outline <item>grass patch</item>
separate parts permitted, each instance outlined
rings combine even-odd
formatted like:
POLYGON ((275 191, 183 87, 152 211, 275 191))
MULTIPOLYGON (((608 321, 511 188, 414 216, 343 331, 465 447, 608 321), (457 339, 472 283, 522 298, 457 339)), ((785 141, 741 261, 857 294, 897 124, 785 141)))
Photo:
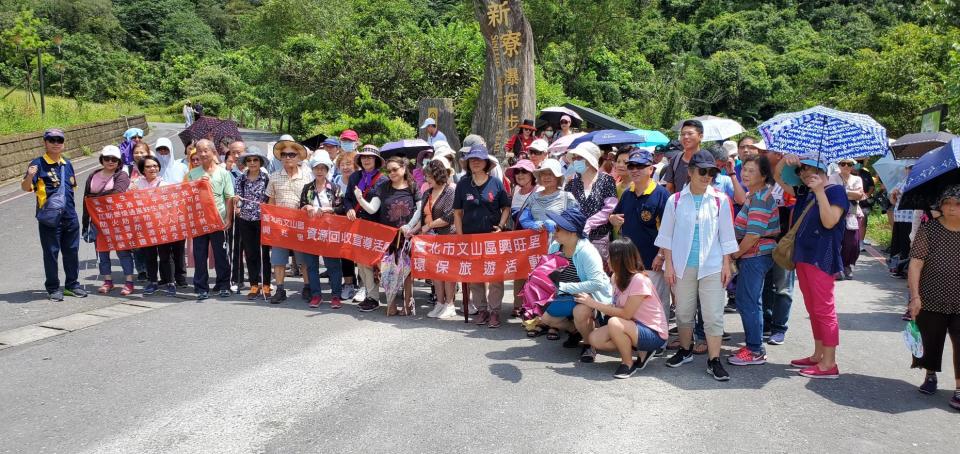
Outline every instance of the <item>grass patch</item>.
POLYGON ((892 233, 890 224, 887 215, 880 213, 879 209, 874 209, 869 216, 867 226, 867 230, 866 237, 876 246, 881 250, 886 249, 890 245, 892 233))
MULTIPOLYGON (((36 103, 28 99, 26 91, 16 90, 0 102, 0 135, 4 135, 38 131, 51 127, 67 127, 75 125, 114 119, 124 116, 131 116, 143 114, 145 109, 135 104, 124 102, 98 103, 86 102, 79 102, 73 99, 50 96, 45 96, 46 115, 41 118, 38 93, 34 93, 36 103)), ((7 93, 10 89, 0 87, 0 96, 7 93)))

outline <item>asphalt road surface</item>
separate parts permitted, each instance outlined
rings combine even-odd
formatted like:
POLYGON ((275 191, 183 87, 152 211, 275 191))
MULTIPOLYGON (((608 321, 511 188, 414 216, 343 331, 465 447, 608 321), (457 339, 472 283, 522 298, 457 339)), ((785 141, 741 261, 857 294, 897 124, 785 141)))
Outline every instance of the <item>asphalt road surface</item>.
MULTIPOLYGON (((954 384, 948 347, 938 395, 924 396, 915 391, 923 373, 909 369, 909 357, 900 336, 906 282, 888 277, 880 263, 865 253, 855 280, 836 284, 841 335, 839 381, 815 381, 798 376, 788 362, 812 352, 809 322, 797 289, 786 345, 768 346, 769 364, 742 368, 727 366, 733 379, 719 384, 704 373, 705 357, 677 369, 666 368, 660 357, 629 380, 612 379, 618 360, 602 354, 595 364, 576 364, 576 351, 544 338, 526 339, 515 320, 496 330, 427 318, 426 294, 418 288, 418 316, 386 318, 384 312, 360 313, 352 303, 340 310, 310 309, 294 293, 286 304, 272 306, 235 297, 198 303, 186 298, 97 296, 58 303, 47 301, 31 195, 17 198, 19 188, 5 185, 0 191, 5 216, 0 279, 0 343, 11 333, 53 332, 52 336, 14 346, 0 345, 0 452, 535 452, 915 452, 948 453, 960 447, 960 414, 946 405, 954 384), (87 328, 53 330, 39 325, 63 326, 63 316, 74 323, 96 320, 87 328)), ((94 249, 85 243, 81 249, 81 281, 91 292, 97 285, 94 249)), ((726 314, 726 328, 734 337, 723 346, 729 354, 743 341, 739 316, 726 314)), ((151 142, 161 135, 174 136, 178 125, 152 125, 151 142)), ((262 147, 271 135, 249 134, 262 147)), ((76 162, 79 171, 96 164, 89 159, 76 162)))

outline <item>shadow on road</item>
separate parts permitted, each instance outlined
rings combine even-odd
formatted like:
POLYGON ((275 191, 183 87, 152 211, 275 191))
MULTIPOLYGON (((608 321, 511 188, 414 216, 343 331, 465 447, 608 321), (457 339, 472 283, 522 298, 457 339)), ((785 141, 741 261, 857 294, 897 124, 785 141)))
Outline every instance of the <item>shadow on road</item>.
POLYGON ((840 380, 809 380, 806 388, 824 398, 829 400, 838 405, 890 414, 896 414, 929 409, 939 409, 950 412, 955 412, 947 404, 947 393, 943 392, 933 396, 926 396, 919 393, 916 389, 916 385, 905 382, 901 380, 852 373, 843 375, 840 380))

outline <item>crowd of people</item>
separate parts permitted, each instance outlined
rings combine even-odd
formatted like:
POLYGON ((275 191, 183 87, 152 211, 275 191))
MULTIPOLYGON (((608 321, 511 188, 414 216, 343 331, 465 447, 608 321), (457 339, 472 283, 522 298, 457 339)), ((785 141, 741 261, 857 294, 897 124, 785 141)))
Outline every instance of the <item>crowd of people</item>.
MULTIPOLYGON (((147 281, 142 293, 176 295, 186 284, 186 258, 192 257, 195 268, 192 285, 197 300, 231 297, 232 286, 249 283, 247 297, 281 305, 289 297, 288 275, 303 275, 302 299, 312 308, 340 309, 351 299, 361 311, 373 311, 385 304, 387 316, 413 314, 417 305, 410 276, 395 301, 382 301, 377 267, 260 244, 261 205, 303 209, 313 216, 343 216, 387 225, 399 229, 389 252, 401 251, 412 236, 495 233, 519 228, 548 232, 551 253, 567 264, 551 275, 557 290, 542 316, 524 323, 528 337, 564 338, 563 347, 580 349, 580 362, 593 362, 598 351, 611 351, 621 358, 614 376, 625 379, 645 367, 650 358, 672 351, 665 365, 679 368, 703 353, 707 373, 719 382, 731 379, 725 365, 742 367, 766 364, 769 347, 785 344, 795 282, 801 288, 814 340, 810 355, 789 361, 805 377, 830 380, 840 376, 836 353, 840 337, 833 286, 836 280, 852 279, 866 223, 861 203, 871 192, 852 159, 833 163, 775 152, 751 137, 719 144, 703 144, 703 126, 698 120, 683 121, 678 140, 651 150, 632 146, 602 148, 588 141, 555 154, 547 151, 553 140, 572 133, 569 116, 555 128, 539 131, 525 120, 507 144, 503 167, 479 136, 468 135, 461 150, 453 150, 429 120, 422 125, 433 146, 414 163, 401 156, 384 159, 375 145, 363 143, 356 131, 347 130, 311 151, 288 135, 275 142, 267 155, 237 140, 224 147, 204 138, 190 145, 183 160, 175 159, 168 138, 147 146, 141 130, 129 130, 121 147, 107 146, 99 154, 100 167, 87 177, 82 197, 143 190, 186 181, 208 180, 225 229, 180 242, 116 252, 125 279, 119 294, 131 295, 138 277, 147 281), (739 313, 746 345, 723 359, 721 345, 726 339, 724 312, 739 313), (209 287, 209 250, 216 273, 215 286, 209 287)), ((929 371, 922 389, 935 389, 945 335, 953 336, 955 369, 960 369, 960 303, 949 287, 960 251, 960 190, 949 190, 941 200, 940 217, 921 225, 910 250, 910 313, 920 325, 930 352, 918 366, 929 371)), ((31 163, 21 187, 36 192, 38 212, 61 194, 65 210, 55 226, 39 225, 50 299, 87 295, 78 281, 77 252, 79 240, 96 241, 96 232, 86 212, 77 220, 73 194, 77 185, 73 166, 63 157, 64 133, 54 128, 44 134, 45 154, 31 163), (57 266, 61 254, 67 281, 61 290, 57 266)), ((502 327, 505 282, 460 284, 455 274, 448 281, 432 280, 430 318, 456 318, 458 292, 469 293, 471 323, 490 328, 502 327)), ((114 287, 110 252, 99 252, 100 294, 110 294, 114 287)), ((524 280, 513 281, 511 318, 521 316, 524 280)), ((951 403, 960 407, 960 392, 951 403)))

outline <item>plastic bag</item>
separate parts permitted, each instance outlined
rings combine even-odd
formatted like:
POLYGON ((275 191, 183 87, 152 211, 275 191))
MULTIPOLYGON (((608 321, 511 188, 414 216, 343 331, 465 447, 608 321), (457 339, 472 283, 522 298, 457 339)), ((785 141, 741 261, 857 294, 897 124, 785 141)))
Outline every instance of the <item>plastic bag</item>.
POLYGON ((905 345, 914 357, 919 358, 923 357, 924 352, 921 335, 915 321, 911 320, 906 325, 902 333, 905 345))

